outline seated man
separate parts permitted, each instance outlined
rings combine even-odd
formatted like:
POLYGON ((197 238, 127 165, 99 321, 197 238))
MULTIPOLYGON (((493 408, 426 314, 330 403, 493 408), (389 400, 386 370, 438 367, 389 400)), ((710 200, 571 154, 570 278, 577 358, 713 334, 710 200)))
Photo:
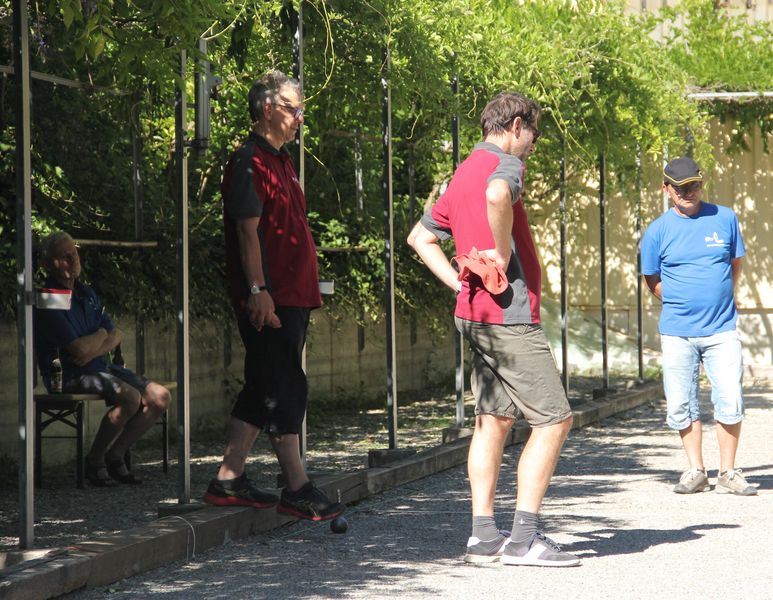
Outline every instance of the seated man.
POLYGON ((102 395, 110 408, 102 420, 85 463, 85 475, 94 486, 114 485, 115 481, 130 484, 142 483, 127 468, 123 457, 131 446, 154 425, 169 405, 171 396, 167 389, 125 368, 108 362, 105 356, 120 344, 123 334, 114 326, 93 289, 77 280, 81 272, 79 255, 73 239, 66 232, 56 232, 45 238, 40 246, 40 261, 47 274, 46 287, 72 290, 72 301, 70 310, 35 310, 35 348, 42 379, 47 389, 51 391, 51 367, 54 359, 59 358, 62 366, 62 391, 66 393, 86 393, 102 395))

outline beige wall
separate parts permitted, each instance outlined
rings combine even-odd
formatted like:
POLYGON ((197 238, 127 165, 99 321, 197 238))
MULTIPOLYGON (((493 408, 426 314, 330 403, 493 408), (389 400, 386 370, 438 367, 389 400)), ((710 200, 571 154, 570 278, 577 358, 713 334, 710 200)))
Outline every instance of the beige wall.
MULTIPOLYGON (((773 0, 724 0, 722 3, 732 15, 738 15, 746 14, 750 21, 761 20, 770 20, 773 16, 773 0)), ((643 12, 657 13, 664 6, 674 6, 679 4, 679 0, 628 0, 627 5, 626 12, 630 13, 643 12)))
MULTIPOLYGON (((758 130, 750 142, 750 152, 730 155, 725 153, 733 126, 716 122, 711 125, 716 167, 708 173, 704 200, 733 208, 738 215, 747 250, 743 275, 736 295, 740 314, 739 327, 744 345, 746 363, 750 365, 773 366, 773 218, 773 154, 765 154, 758 130)), ((637 241, 635 223, 636 193, 633 185, 621 190, 613 172, 608 174, 607 195, 607 248, 608 306, 610 326, 624 333, 636 334, 636 255, 637 241)), ((569 181, 568 206, 567 277, 569 305, 595 317, 600 313, 598 183, 569 181)), ((558 199, 554 198, 544 206, 535 207, 533 223, 544 266, 544 294, 557 299, 560 292, 558 199)), ((660 189, 662 178, 661 166, 645 162, 642 179, 642 215, 643 229, 663 212, 663 199, 660 189)), ((660 311, 659 303, 646 290, 643 297, 645 315, 644 328, 645 345, 658 348, 657 322, 660 311)))
MULTIPOLYGON (((310 329, 307 350, 307 370, 309 377, 311 402, 334 398, 358 398, 370 402, 386 393, 385 328, 382 324, 366 328, 364 348, 359 349, 357 326, 352 322, 338 322, 330 319, 324 311, 315 311, 310 329)), ((193 323, 191 330, 190 351, 190 419, 193 436, 202 429, 223 429, 231 404, 241 386, 243 363, 243 349, 237 331, 229 326, 193 323)), ((454 364, 454 347, 449 335, 434 335, 419 326, 413 343, 409 324, 399 323, 396 342, 397 354, 398 392, 426 389, 442 379, 452 381, 454 364)), ((14 323, 0 322, 0 342, 3 346, 0 364, 0 379, 5 385, 0 388, 0 452, 16 457, 18 450, 18 407, 16 332, 14 323)), ((146 355, 147 375, 157 381, 174 380, 176 371, 176 345, 174 328, 151 324, 146 327, 146 355)), ((74 458, 75 442, 68 440, 44 441, 43 453, 46 464, 57 464, 74 458)), ((133 319, 118 319, 117 324, 127 335, 123 347, 127 366, 132 367, 135 361, 133 319)), ((86 416, 87 427, 86 440, 91 440, 105 411, 104 404, 90 402, 86 416)), ((174 404, 170 412, 170 429, 176 429, 176 411, 174 404)), ((449 315, 449 332, 452 323, 449 315)))

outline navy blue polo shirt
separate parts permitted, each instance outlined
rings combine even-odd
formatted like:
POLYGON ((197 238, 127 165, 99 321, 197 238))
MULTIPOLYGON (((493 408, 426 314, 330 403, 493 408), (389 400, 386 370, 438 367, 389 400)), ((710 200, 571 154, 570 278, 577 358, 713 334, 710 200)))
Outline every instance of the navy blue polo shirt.
MULTIPOLYGON (((76 281, 72 294, 72 301, 70 310, 60 310, 34 309, 34 345, 39 367, 45 386, 49 389, 51 364, 58 354, 63 368, 63 384, 82 375, 107 370, 108 364, 105 356, 99 356, 83 366, 76 365, 67 351, 67 346, 78 338, 91 334, 102 328, 109 332, 115 328, 111 320, 105 312, 100 299, 91 287, 76 281)), ((49 278, 44 285, 48 288, 57 288, 62 286, 49 278)))

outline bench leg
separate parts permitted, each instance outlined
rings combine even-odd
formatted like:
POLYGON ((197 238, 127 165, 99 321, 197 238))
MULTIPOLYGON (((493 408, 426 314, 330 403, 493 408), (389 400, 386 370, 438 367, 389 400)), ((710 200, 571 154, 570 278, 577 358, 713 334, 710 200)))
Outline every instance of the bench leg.
POLYGON ((42 421, 42 411, 36 404, 35 409, 35 424, 34 428, 35 442, 34 469, 34 487, 38 488, 41 486, 42 476, 42 433, 41 429, 42 421))
POLYGON ((163 468, 163 472, 166 473, 168 472, 168 458, 169 452, 168 429, 168 413, 169 412, 165 411, 162 416, 162 422, 161 420, 162 430, 162 446, 163 468))
POLYGON ((84 454, 84 415, 83 404, 81 401, 76 408, 76 435, 77 439, 76 444, 76 480, 78 489, 83 489, 84 485, 84 471, 85 467, 84 463, 85 459, 84 454))

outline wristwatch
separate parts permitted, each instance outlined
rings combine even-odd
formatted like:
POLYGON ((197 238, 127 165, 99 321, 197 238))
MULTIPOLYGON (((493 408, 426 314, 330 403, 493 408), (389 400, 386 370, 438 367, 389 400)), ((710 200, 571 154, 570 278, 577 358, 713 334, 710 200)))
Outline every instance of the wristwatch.
POLYGON ((251 285, 250 290, 250 294, 252 295, 256 295, 263 291, 267 291, 267 286, 263 285, 259 285, 255 283, 251 285))

